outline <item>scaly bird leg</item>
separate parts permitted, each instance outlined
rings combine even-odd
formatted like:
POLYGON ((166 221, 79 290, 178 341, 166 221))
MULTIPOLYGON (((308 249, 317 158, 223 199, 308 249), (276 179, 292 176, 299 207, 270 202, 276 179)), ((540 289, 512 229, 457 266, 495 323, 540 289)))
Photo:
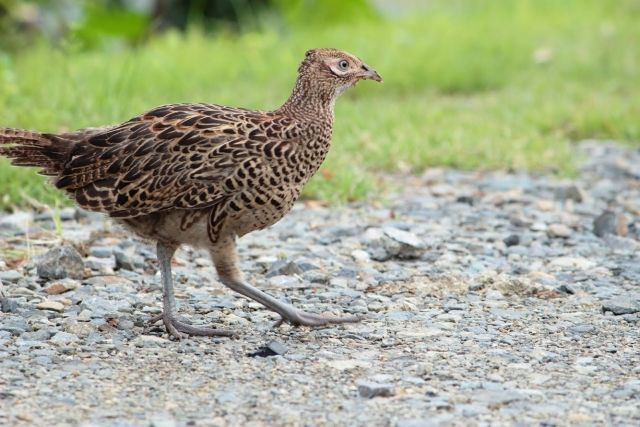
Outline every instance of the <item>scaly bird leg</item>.
POLYGON ((214 263, 220 279, 223 284, 233 290, 249 298, 262 304, 269 309, 279 314, 282 318, 274 325, 277 326, 283 322, 287 322, 295 326, 321 326, 330 324, 351 323, 362 320, 356 316, 326 316, 302 311, 290 305, 280 301, 245 282, 239 269, 235 247, 235 240, 231 238, 225 238, 218 242, 215 247, 210 250, 210 254, 214 263))
POLYGON ((228 330, 207 328, 200 328, 189 325, 179 321, 173 316, 176 308, 173 286, 171 267, 171 260, 177 247, 165 245, 159 242, 157 245, 157 254, 161 275, 161 279, 163 287, 163 310, 162 314, 153 318, 154 322, 162 319, 165 326, 169 334, 178 339, 184 338, 185 335, 204 336, 232 336, 233 332, 228 330))

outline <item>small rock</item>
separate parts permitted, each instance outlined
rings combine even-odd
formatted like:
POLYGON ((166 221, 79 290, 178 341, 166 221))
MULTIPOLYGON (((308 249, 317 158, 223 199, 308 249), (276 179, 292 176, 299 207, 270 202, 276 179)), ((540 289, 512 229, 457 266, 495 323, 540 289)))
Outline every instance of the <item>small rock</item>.
POLYGON ((603 304, 602 309, 603 312, 610 312, 615 315, 619 315, 632 314, 640 311, 640 301, 630 298, 618 297, 620 298, 615 298, 603 304))
POLYGON ((137 268, 142 268, 144 265, 144 261, 141 256, 136 255, 133 251, 135 247, 131 247, 129 250, 120 248, 116 248, 113 250, 113 254, 116 260, 116 268, 121 269, 133 271, 137 268))
POLYGON ((58 312, 60 313, 64 311, 64 305, 61 303, 56 301, 44 300, 36 305, 36 308, 42 310, 46 310, 58 312))
POLYGON ((10 315, 5 315, 0 323, 0 331, 5 331, 10 333, 15 336, 20 335, 25 332, 31 330, 31 327, 29 326, 24 318, 10 315))
POLYGON ((9 283, 18 283, 19 280, 23 278, 23 275, 19 272, 15 270, 8 270, 6 271, 0 271, 0 281, 3 281, 9 283))
POLYGON ((370 261, 370 255, 366 251, 358 249, 351 251, 351 256, 353 257, 355 261, 364 262, 370 261))
POLYGON ((114 251, 112 247, 106 246, 92 246, 89 251, 89 255, 99 258, 110 258, 114 251))
POLYGON ((30 225, 33 220, 33 214, 29 212, 18 212, 8 215, 3 215, 0 219, 0 229, 18 230, 22 233, 24 233, 29 229, 30 225))
POLYGON ((49 339, 52 335, 52 331, 51 333, 48 329, 41 329, 36 331, 30 332, 25 332, 19 337, 23 340, 34 341, 45 341, 49 339))
POLYGON ((57 345, 66 345, 74 343, 78 341, 79 339, 76 335, 66 332, 58 332, 52 337, 51 337, 49 341, 57 345))
POLYGON ((68 291, 73 290, 78 288, 80 284, 78 281, 71 279, 67 278, 54 282, 50 283, 44 290, 47 294, 54 295, 63 293, 68 291))
POLYGON ((474 200, 472 196, 466 195, 461 195, 456 198, 456 202, 466 204, 471 206, 474 204, 474 200))
POLYGON ((486 299, 489 300, 500 300, 504 299, 504 298, 503 294, 499 291, 494 289, 489 289, 486 294, 486 299))
POLYGON ((599 237, 603 237, 607 234, 612 234, 620 236, 625 236, 628 231, 628 222, 626 216, 607 210, 595 219, 593 223, 593 233, 599 237))
POLYGON ((309 286, 303 282, 296 276, 287 276, 279 275, 269 278, 268 283, 269 286, 277 288, 303 288, 309 286))
POLYGON ((266 277, 271 277, 283 275, 287 276, 296 275, 302 274, 303 272, 301 268, 295 262, 287 260, 278 260, 272 264, 269 270, 266 275, 266 277))
POLYGON ((596 266, 595 262, 589 259, 582 257, 575 257, 565 256, 563 257, 559 257, 554 259, 550 262, 550 266, 554 267, 563 268, 584 269, 588 269, 592 268, 596 266))
POLYGON ((141 348, 160 347, 164 347, 169 341, 164 338, 152 335, 141 335, 136 337, 132 342, 135 346, 141 348))
POLYGON ((375 397, 385 397, 392 396, 394 393, 392 384, 386 383, 364 382, 360 382, 358 385, 358 392, 361 397, 369 399, 375 397))
POLYGON ((392 227, 384 227, 382 230, 378 229, 368 229, 366 234, 369 239, 369 251, 371 258, 377 261, 386 261, 393 258, 404 259, 415 259, 420 257, 425 251, 425 247, 423 243, 415 234, 392 227))
POLYGON ((36 263, 37 273, 40 278, 47 279, 62 279, 68 277, 81 280, 84 276, 84 264, 81 256, 73 246, 68 245, 64 245, 52 249, 37 258, 36 263))
POLYGON ((572 232, 571 228, 563 224, 553 223, 548 226, 547 231, 547 235, 550 237, 567 238, 571 236, 572 232))
POLYGON ((595 326, 594 326, 590 324, 579 324, 571 326, 567 329, 569 333, 576 335, 582 335, 594 332, 596 330, 595 326))
POLYGON ((520 238, 519 236, 515 234, 512 234, 503 239, 503 241, 507 247, 518 245, 520 242, 520 238))
POLYGON ((255 352, 249 354, 248 357, 269 357, 278 355, 282 356, 288 352, 288 348, 280 342, 276 340, 271 340, 267 345, 260 348, 255 352))
POLYGON ((13 313, 17 311, 18 309, 18 304, 16 300, 12 298, 0 297, 0 311, 6 313, 13 313))
POLYGON ((579 203, 585 200, 585 194, 582 189, 575 185, 570 185, 562 187, 556 188, 555 195, 556 199, 563 200, 571 200, 575 202, 579 203))

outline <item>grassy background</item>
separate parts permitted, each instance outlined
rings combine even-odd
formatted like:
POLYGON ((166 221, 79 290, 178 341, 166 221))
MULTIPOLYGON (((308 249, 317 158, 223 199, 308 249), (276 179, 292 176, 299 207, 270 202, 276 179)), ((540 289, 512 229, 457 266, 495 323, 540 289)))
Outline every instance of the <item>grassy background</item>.
MULTIPOLYGON (((138 47, 91 50, 76 49, 72 43, 56 50, 44 43, 17 54, 0 56, 0 126, 57 131, 119 122, 161 103, 201 101, 262 109, 274 109, 287 98, 305 49, 313 47, 340 47, 357 55, 380 72, 386 81, 382 86, 368 81, 344 95, 337 105, 333 149, 322 171, 308 186, 305 196, 335 201, 357 199, 378 188, 376 170, 417 170, 436 164, 462 168, 506 168, 540 170, 570 175, 577 164, 571 142, 586 138, 613 139, 636 144, 640 139, 640 0, 510 0, 470 1, 433 1, 407 15, 333 20, 326 26, 326 16, 311 10, 297 9, 282 23, 267 22, 240 33, 205 34, 195 29, 184 33, 165 33, 138 47)), ((10 167, 0 160, 0 209, 24 203, 24 195, 52 204, 60 196, 31 171, 10 167)))

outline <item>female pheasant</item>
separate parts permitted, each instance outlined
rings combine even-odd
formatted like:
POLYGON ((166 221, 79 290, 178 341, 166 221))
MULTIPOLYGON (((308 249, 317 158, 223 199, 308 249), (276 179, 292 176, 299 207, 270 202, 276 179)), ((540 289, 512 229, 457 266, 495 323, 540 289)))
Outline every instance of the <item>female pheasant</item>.
POLYGON ((382 81, 378 73, 351 54, 335 49, 314 49, 306 52, 291 96, 279 109, 267 112, 205 104, 174 104, 157 107, 120 125, 59 134, 42 133, 6 128, 0 130, 0 154, 12 158, 15 165, 37 167, 84 209, 105 213, 144 238, 157 242, 157 251, 163 287, 163 313, 153 321, 162 320, 169 334, 177 338, 184 335, 227 336, 233 334, 227 330, 195 327, 176 320, 170 259, 180 244, 187 244, 208 249, 222 284, 278 313, 283 321, 296 325, 316 326, 357 321, 356 316, 330 317, 301 311, 270 296, 246 283, 238 266, 235 245, 236 238, 274 224, 289 211, 306 183, 319 168, 330 147, 335 101, 340 94, 363 79, 382 81))

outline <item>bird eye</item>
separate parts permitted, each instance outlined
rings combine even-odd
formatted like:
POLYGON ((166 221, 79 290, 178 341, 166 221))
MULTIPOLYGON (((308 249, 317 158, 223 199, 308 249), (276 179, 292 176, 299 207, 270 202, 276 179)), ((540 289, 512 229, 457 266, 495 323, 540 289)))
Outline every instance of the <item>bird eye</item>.
POLYGON ((347 69, 349 64, 348 61, 344 60, 339 61, 338 65, 341 70, 345 70, 347 69))

